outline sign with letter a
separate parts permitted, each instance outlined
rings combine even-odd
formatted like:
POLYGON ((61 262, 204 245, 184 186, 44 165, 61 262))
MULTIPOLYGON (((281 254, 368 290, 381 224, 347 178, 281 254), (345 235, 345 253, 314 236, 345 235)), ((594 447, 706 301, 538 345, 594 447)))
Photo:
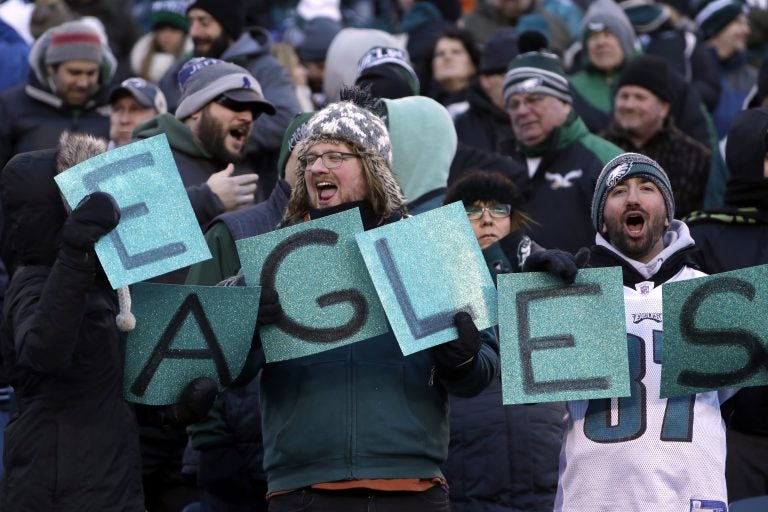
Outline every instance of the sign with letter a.
POLYGON ((136 317, 136 328, 127 335, 124 380, 124 395, 128 401, 150 405, 164 405, 176 403, 185 385, 198 377, 208 377, 217 382, 220 388, 225 387, 242 372, 253 338, 260 293, 259 287, 214 287, 139 283, 132 286, 133 312, 136 317))
POLYGON ((211 258, 210 254, 177 169, 165 135, 161 134, 114 149, 85 161, 58 175, 55 179, 70 207, 74 208, 85 195, 98 191, 110 193, 120 206, 121 218, 119 225, 95 244, 96 252, 113 288, 117 288, 148 279, 211 258))

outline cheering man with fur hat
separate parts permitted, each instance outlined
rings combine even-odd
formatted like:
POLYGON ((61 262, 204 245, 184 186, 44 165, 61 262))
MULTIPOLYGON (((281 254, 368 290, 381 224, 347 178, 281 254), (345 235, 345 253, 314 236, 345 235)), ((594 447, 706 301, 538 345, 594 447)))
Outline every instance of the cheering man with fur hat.
POLYGON ((591 218, 597 233, 594 248, 580 250, 576 256, 555 249, 532 254, 524 264, 524 271, 546 270, 559 275, 567 282, 572 282, 587 256, 591 267, 620 266, 623 273, 629 363, 632 381, 630 398, 568 401, 569 422, 561 454, 559 485, 555 511, 612 510, 632 511, 727 510, 725 479, 725 434, 720 413, 720 403, 732 393, 715 391, 674 398, 660 398, 662 314, 662 288, 665 283, 695 278, 705 274, 696 270, 693 257, 695 246, 686 224, 674 219, 675 202, 667 174, 654 160, 636 153, 626 153, 610 161, 599 175, 592 202, 591 218))
POLYGON ((34 150, 56 148, 62 131, 80 132, 108 139, 109 129, 109 110, 107 104, 108 85, 111 81, 115 72, 116 62, 106 42, 105 36, 93 24, 82 21, 70 21, 52 28, 41 35, 33 45, 29 57, 31 72, 28 81, 5 91, 0 98, 0 158, 0 167, 4 166, 15 154, 34 150))
MULTIPOLYGON (((469 315, 459 312, 453 319, 460 335, 457 340, 404 358, 392 333, 300 359, 264 364, 260 350, 262 417, 264 444, 264 468, 268 476, 269 510, 351 510, 367 506, 382 510, 415 511, 448 511, 448 495, 439 464, 445 460, 448 447, 448 392, 470 397, 485 388, 498 372, 498 347, 492 334, 478 331, 469 315)), ((298 177, 287 207, 282 225, 293 224, 358 207, 366 230, 400 220, 405 213, 404 198, 391 169, 391 145, 384 122, 370 111, 350 101, 337 102, 320 111, 308 121, 304 138, 298 143, 299 158, 298 177)), ((281 322, 283 317, 276 291, 265 287, 258 320, 259 325, 281 322)))

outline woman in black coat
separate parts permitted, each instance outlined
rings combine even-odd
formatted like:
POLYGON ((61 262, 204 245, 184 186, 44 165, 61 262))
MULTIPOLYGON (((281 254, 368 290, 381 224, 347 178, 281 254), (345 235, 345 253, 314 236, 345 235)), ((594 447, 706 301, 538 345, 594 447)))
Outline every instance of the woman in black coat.
MULTIPOLYGON (((118 224, 120 213, 113 197, 99 191, 87 197, 68 215, 53 179, 57 169, 57 150, 43 150, 17 155, 4 168, 0 188, 6 223, 4 257, 9 258, 15 271, 6 295, 0 345, 17 396, 18 410, 6 429, 5 475, 0 483, 0 511, 144 511, 138 438, 134 414, 122 396, 123 352, 115 320, 119 303, 96 259, 94 243, 118 224)), ((79 157, 79 161, 105 150, 99 145, 79 157)))

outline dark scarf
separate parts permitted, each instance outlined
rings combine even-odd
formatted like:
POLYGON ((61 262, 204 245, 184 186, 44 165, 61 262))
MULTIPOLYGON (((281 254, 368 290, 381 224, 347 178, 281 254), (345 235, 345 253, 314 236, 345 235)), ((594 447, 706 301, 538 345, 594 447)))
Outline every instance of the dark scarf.
POLYGON ((658 287, 673 277, 685 266, 700 269, 700 254, 696 246, 689 246, 671 255, 665 260, 656 274, 651 279, 646 278, 621 257, 604 247, 600 246, 593 246, 590 250, 590 259, 588 267, 593 268, 600 268, 614 266, 622 267, 623 285, 632 288, 638 283, 651 280, 658 287))
POLYGON ((344 203, 339 205, 321 209, 310 209, 308 215, 309 219, 316 219, 349 210, 358 206, 365 231, 402 219, 402 217, 399 213, 395 212, 388 217, 384 218, 374 212, 372 205, 368 200, 363 200, 344 203))
POLYGON ((748 178, 740 176, 738 180, 730 180, 727 186, 724 199, 726 205, 739 208, 750 207, 756 208, 760 211, 764 212, 768 212, 768 179, 761 177, 748 178))

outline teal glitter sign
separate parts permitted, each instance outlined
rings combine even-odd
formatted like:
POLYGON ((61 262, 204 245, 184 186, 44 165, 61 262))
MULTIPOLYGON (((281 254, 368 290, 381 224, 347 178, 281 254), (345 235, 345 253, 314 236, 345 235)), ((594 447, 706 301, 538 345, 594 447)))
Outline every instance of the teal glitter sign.
POLYGON ((565 285, 559 278, 546 273, 503 274, 498 276, 499 310, 503 404, 513 404, 630 396, 629 367, 621 271, 619 267, 580 270, 573 285, 565 285))
POLYGON ((405 356, 456 339, 459 335, 453 324, 453 315, 459 311, 466 311, 471 315, 478 329, 488 328, 496 324, 496 290, 462 204, 458 202, 357 235, 357 242, 395 335, 405 356))
POLYGON ((254 335, 260 292, 259 287, 209 287, 138 283, 131 287, 133 311, 137 321, 135 330, 128 332, 124 378, 124 395, 126 400, 147 405, 165 405, 175 403, 186 384, 198 377, 208 377, 216 381, 221 388, 227 386, 242 371, 254 335))
POLYGON ((768 384, 768 283, 768 264, 700 278, 666 283, 662 289, 664 331, 662 355, 661 397, 683 396, 703 391, 763 385, 768 384))
POLYGON ((176 166, 165 135, 161 134, 114 149, 85 161, 58 175, 55 179, 70 207, 76 206, 82 198, 93 192, 102 191, 112 194, 121 209, 121 220, 117 228, 96 243, 96 252, 113 288, 117 288, 151 278, 211 258, 211 255, 198 224, 176 166))
POLYGON ((246 284, 273 287, 278 293, 284 317, 278 324, 265 326, 260 331, 266 362, 272 362, 296 358, 321 352, 381 335, 388 331, 386 318, 355 242, 355 234, 363 231, 359 210, 355 209, 288 227, 269 233, 238 241, 237 247, 246 284))

